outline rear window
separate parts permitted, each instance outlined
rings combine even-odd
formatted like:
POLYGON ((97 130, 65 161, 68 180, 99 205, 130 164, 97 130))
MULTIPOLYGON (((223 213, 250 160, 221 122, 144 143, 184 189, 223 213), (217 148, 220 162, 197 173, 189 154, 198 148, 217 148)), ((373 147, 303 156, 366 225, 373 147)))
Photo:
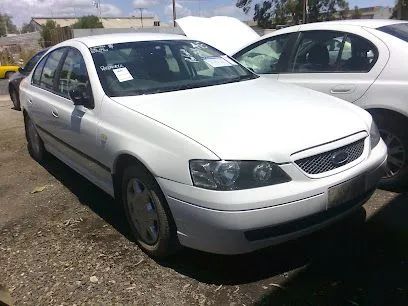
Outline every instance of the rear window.
POLYGON ((398 23, 400 24, 396 24, 385 26, 378 28, 378 30, 379 30, 394 36, 407 42, 408 42, 408 23, 398 23))

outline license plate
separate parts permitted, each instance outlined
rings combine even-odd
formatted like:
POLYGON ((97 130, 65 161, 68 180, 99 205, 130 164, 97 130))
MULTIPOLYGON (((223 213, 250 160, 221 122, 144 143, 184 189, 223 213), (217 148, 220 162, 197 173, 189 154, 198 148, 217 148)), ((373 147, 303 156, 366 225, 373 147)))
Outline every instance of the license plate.
POLYGON ((328 208, 331 208, 340 205, 357 197, 365 192, 365 176, 359 176, 359 177, 352 179, 329 188, 328 193, 328 208))

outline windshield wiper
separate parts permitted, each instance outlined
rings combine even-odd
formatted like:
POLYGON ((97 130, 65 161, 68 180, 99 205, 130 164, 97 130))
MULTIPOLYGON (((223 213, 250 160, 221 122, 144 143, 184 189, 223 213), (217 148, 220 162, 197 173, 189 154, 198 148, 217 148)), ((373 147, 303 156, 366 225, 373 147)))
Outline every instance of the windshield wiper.
POLYGON ((259 77, 260 76, 254 75, 256 74, 252 75, 248 74, 249 75, 243 75, 232 78, 227 79, 223 80, 220 80, 222 81, 216 84, 224 84, 236 82, 240 82, 241 81, 255 79, 259 77))

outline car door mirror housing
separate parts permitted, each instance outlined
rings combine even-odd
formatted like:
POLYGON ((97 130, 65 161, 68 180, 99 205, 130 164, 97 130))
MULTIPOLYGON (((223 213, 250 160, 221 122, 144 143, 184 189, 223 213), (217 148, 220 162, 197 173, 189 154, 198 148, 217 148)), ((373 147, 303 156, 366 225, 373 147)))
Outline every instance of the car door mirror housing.
POLYGON ((93 108, 93 101, 91 97, 89 96, 88 91, 85 84, 78 84, 70 89, 69 92, 69 96, 72 101, 73 101, 74 105, 82 105, 89 108, 93 108))
POLYGON ((19 67, 18 70, 19 73, 24 74, 25 72, 24 68, 23 67, 19 67))

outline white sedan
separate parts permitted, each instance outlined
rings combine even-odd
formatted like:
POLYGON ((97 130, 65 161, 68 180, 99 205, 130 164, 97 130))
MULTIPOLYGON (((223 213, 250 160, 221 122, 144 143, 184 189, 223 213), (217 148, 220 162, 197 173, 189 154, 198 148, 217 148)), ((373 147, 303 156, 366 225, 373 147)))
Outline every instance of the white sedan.
POLYGON ((246 67, 266 78, 299 85, 349 101, 369 111, 379 127, 381 135, 388 147, 389 155, 387 173, 381 182, 383 187, 393 187, 407 183, 408 175, 408 107, 407 99, 408 93, 408 64, 405 60, 408 56, 408 22, 393 20, 348 20, 314 23, 294 26, 278 30, 261 37, 246 25, 236 19, 224 17, 201 18, 197 17, 187 17, 178 19, 178 23, 189 38, 201 40, 232 56, 246 67))
POLYGON ((262 79, 219 51, 199 41, 187 40, 184 36, 149 34, 117 34, 79 38, 64 42, 50 49, 39 62, 31 74, 21 82, 20 92, 29 151, 34 159, 41 162, 49 151, 123 204, 129 224, 141 248, 151 256, 162 257, 171 253, 180 245, 220 254, 235 254, 248 252, 300 236, 323 227, 361 206, 373 193, 386 164, 387 150, 369 113, 343 101, 303 88, 262 79))

